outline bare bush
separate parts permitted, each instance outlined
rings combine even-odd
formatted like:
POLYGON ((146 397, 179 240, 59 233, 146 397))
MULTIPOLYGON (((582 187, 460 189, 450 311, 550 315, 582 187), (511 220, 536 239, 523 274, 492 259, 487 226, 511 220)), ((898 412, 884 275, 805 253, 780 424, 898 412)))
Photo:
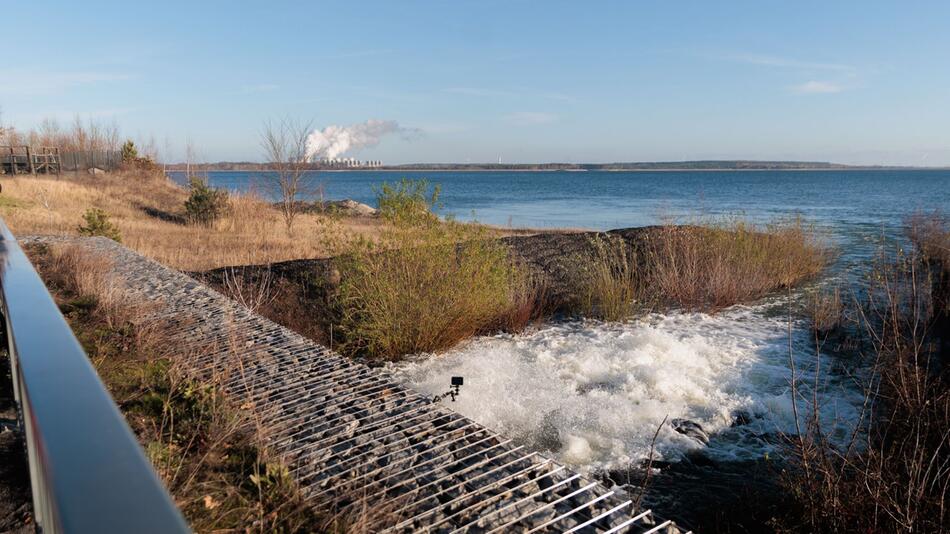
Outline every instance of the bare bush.
POLYGON ((279 208, 289 235, 295 220, 302 207, 299 202, 302 197, 306 198, 313 193, 313 178, 307 171, 307 139, 312 129, 312 123, 297 121, 290 118, 285 118, 277 122, 270 121, 264 124, 261 134, 261 144, 264 151, 266 162, 272 171, 262 175, 265 182, 279 198, 279 208))
POLYGON ((244 269, 230 268, 225 270, 222 282, 224 292, 231 298, 250 310, 256 312, 274 303, 280 295, 275 282, 273 274, 269 269, 254 275, 253 280, 247 277, 244 269))

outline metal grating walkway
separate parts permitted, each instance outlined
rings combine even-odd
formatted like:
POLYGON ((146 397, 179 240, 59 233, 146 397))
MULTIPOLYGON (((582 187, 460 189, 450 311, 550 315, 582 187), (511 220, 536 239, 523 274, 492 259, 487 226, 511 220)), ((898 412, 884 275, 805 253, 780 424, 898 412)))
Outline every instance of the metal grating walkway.
POLYGON ((199 377, 220 382, 239 405, 255 413, 270 445, 284 459, 301 488, 314 505, 345 517, 360 516, 380 532, 481 532, 680 533, 672 522, 659 520, 648 510, 637 510, 629 499, 442 406, 391 380, 385 374, 350 360, 252 312, 184 274, 165 267, 105 238, 33 238, 23 242, 71 241, 112 256, 115 273, 131 299, 153 303, 149 318, 167 324, 168 354, 199 377))

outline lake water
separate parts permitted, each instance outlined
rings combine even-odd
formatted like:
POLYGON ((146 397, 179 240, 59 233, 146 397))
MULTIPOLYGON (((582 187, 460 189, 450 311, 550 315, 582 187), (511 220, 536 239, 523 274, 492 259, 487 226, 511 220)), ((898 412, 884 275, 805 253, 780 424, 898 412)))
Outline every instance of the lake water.
MULTIPOLYGON (((670 216, 701 213, 713 215, 742 213, 757 219, 769 219, 799 213, 816 222, 833 226, 839 224, 875 226, 896 223, 910 211, 917 209, 950 208, 950 170, 855 170, 849 171, 569 172, 480 172, 358 171, 313 173, 315 182, 321 183, 327 199, 349 198, 375 206, 374 187, 385 181, 393 182, 405 177, 422 178, 441 185, 444 211, 463 219, 475 218, 489 224, 534 227, 577 227, 605 229, 653 224, 670 216)), ((268 193, 267 182, 260 173, 236 172, 208 172, 211 185, 237 191, 253 189, 264 195, 268 193)), ((183 173, 172 173, 173 179, 183 182, 183 173)))

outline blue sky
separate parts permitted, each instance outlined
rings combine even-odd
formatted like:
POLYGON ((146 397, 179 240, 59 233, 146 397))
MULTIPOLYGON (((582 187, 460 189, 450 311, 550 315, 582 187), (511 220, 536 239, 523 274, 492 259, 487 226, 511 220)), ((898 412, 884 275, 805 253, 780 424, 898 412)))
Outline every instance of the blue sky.
POLYGON ((390 162, 547 161, 587 162, 701 159, 806 159, 868 164, 950 165, 950 2, 641 2, 397 1, 375 2, 47 2, 38 0, 5 3, 5 19, 24 22, 4 25, 6 63, 0 83, 3 122, 27 129, 49 116, 68 123, 76 115, 118 122, 126 136, 155 139, 159 148, 170 147, 171 159, 182 160, 184 142, 190 139, 202 160, 260 160, 258 134, 264 120, 287 115, 311 120, 318 126, 355 124, 370 119, 395 120, 412 135, 392 134, 373 147, 347 155, 390 162))

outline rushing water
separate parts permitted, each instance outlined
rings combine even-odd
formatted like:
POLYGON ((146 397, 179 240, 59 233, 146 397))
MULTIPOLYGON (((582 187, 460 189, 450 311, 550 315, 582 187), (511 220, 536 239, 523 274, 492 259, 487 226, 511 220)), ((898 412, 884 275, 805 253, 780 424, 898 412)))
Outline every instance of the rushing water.
MULTIPOLYGON (((572 322, 550 325, 526 335, 483 337, 438 357, 422 356, 391 368, 396 377, 429 394, 442 393, 453 375, 465 376, 464 392, 453 407, 488 426, 545 451, 582 470, 608 471, 637 465, 648 456, 655 431, 664 419, 686 419, 700 424, 711 436, 708 447, 664 424, 656 438, 657 459, 674 462, 688 452, 702 449, 708 458, 719 461, 755 460, 773 451, 776 443, 769 435, 796 432, 789 388, 788 319, 763 312, 764 304, 757 307, 738 306, 714 316, 699 313, 655 315, 627 324, 572 322), (733 427, 737 414, 743 414, 750 422, 733 427)), ((856 421, 863 400, 838 367, 819 368, 821 394, 833 401, 821 406, 826 421, 856 421)), ((814 368, 809 336, 800 328, 792 328, 792 353, 799 371, 813 380, 814 368)))
MULTIPOLYGON (((454 409, 583 471, 609 473, 637 466, 648 454, 661 421, 683 418, 699 424, 711 436, 708 445, 664 425, 655 438, 657 457, 676 466, 698 454, 716 466, 721 475, 686 473, 658 480, 665 496, 698 495, 660 504, 660 508, 683 519, 693 519, 681 511, 711 497, 704 487, 721 487, 726 493, 749 476, 744 467, 731 479, 723 479, 720 472, 766 458, 778 448, 779 435, 797 431, 789 384, 792 361, 807 380, 803 398, 811 398, 810 384, 816 384, 822 418, 833 438, 844 440, 862 408, 862 395, 854 380, 862 368, 848 357, 827 355, 816 370, 813 343, 804 323, 788 318, 785 295, 748 306, 737 306, 712 316, 695 312, 654 315, 620 325, 588 321, 554 323, 523 335, 501 335, 473 340, 443 355, 421 355, 388 369, 399 379, 428 394, 443 393, 453 375, 465 376, 465 384, 454 409)), ((841 251, 827 278, 856 275, 884 235, 899 236, 904 217, 917 210, 950 209, 950 170, 881 171, 608 172, 480 172, 410 173, 443 185, 444 212, 499 225, 573 227, 604 229, 646 225, 682 217, 740 215, 759 222, 801 215, 841 251)), ((385 172, 319 173, 328 199, 350 198, 373 205, 375 184, 403 176, 385 172)), ((211 184, 242 191, 263 183, 248 173, 210 173, 211 184)), ((803 400, 800 411, 805 414, 811 407, 803 400)))

